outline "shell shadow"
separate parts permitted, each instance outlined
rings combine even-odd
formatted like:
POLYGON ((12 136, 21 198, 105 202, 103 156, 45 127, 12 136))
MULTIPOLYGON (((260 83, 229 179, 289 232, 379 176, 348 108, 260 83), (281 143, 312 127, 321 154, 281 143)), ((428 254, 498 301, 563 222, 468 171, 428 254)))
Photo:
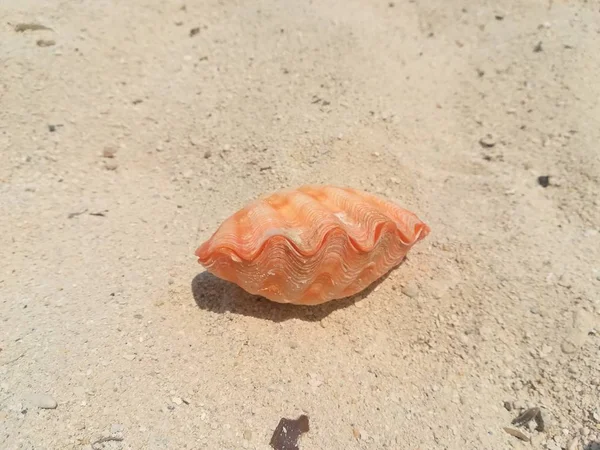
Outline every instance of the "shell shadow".
POLYGON ((280 322, 295 319, 312 322, 319 321, 334 311, 348 307, 363 299, 367 296, 396 269, 392 269, 361 292, 353 296, 313 306, 307 306, 288 304, 282 304, 271 301, 263 297, 250 294, 235 284, 221 279, 205 271, 195 276, 191 284, 192 294, 197 305, 200 309, 222 314, 227 312, 276 322, 280 322))
POLYGON ((600 442, 592 441, 593 442, 589 442, 584 448, 584 450, 600 450, 600 442))

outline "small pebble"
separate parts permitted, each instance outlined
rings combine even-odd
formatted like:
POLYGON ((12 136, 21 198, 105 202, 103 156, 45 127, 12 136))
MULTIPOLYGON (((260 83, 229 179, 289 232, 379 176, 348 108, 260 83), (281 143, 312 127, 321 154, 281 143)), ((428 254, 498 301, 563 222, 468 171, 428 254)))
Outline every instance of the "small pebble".
POLYGON ((495 147, 496 143, 492 135, 488 134, 487 135, 479 140, 480 145, 485 148, 490 148, 495 147))
POLYGON ((180 405, 184 402, 183 401, 181 398, 177 397, 173 397, 172 399, 173 403, 175 403, 176 405, 180 405))
POLYGON ((249 441, 252 439, 252 431, 250 430, 246 430, 243 432, 243 436, 244 440, 249 441))
POLYGON ((550 176, 546 175, 542 175, 544 176, 539 176, 537 179, 539 185, 545 188, 549 186, 550 184, 550 176))
POLYGON ((42 47, 48 47, 56 45, 54 40, 50 40, 40 39, 36 41, 37 46, 42 47))
POLYGON ((212 151, 210 150, 206 150, 204 154, 204 158, 207 159, 211 157, 212 155, 212 151))
POLYGON ((545 345, 544 345, 540 351, 540 356, 541 358, 545 358, 548 356, 549 356, 553 349, 551 346, 545 345))
POLYGON ((102 156, 106 158, 114 158, 117 150, 111 147, 105 147, 103 150, 102 156))
POLYGON ((129 361, 133 361, 134 360, 136 356, 133 354, 125 354, 124 353, 123 358, 129 361))
POLYGON ((31 394, 28 398, 31 403, 39 408, 44 409, 55 409, 57 406, 57 402, 51 396, 44 394, 31 394))
POLYGON ((402 288, 402 293, 411 298, 413 298, 417 296, 419 292, 418 288, 414 283, 410 283, 408 284, 402 288))
POLYGON ((105 168, 106 170, 113 171, 117 169, 118 168, 118 164, 114 161, 109 161, 105 163, 105 168))

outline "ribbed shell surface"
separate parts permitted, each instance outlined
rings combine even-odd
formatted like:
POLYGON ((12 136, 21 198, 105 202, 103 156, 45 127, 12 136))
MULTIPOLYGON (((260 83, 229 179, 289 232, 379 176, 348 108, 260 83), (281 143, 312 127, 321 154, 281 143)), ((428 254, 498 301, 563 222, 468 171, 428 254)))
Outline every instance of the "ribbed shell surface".
POLYGON ((212 274, 237 284, 249 293, 262 296, 276 302, 313 305, 353 295, 361 291, 401 262, 413 245, 429 233, 429 227, 410 211, 370 194, 352 189, 332 186, 305 186, 292 190, 278 192, 254 201, 224 221, 210 239, 202 244, 196 251, 199 262, 212 274))

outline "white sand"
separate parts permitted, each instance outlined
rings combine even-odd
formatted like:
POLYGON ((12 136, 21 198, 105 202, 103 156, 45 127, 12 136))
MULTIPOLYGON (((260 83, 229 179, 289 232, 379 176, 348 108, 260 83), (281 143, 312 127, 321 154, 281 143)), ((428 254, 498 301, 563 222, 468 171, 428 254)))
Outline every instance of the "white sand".
POLYGON ((186 3, 144 0, 114 2, 3 0, 0 4, 0 449, 265 449, 280 418, 308 414, 311 430, 301 438, 300 449, 574 449, 597 450, 600 445, 600 8, 597 1, 522 1, 395 0, 392 8, 387 1, 211 1, 186 3), (414 211, 432 227, 432 233, 412 251, 408 261, 359 301, 338 301, 318 308, 299 308, 257 300, 236 287, 204 276, 192 252, 225 218, 259 194, 307 183, 345 184, 379 194, 414 211), (534 443, 523 442, 503 431, 524 407, 541 407, 546 431, 520 428, 534 443), (43 23, 52 30, 14 31, 16 23, 43 23), (548 187, 539 186, 538 176, 550 175, 548 187), (55 45, 37 46, 37 40, 55 40, 55 45), (113 159, 101 156, 105 149, 116 152, 113 159))

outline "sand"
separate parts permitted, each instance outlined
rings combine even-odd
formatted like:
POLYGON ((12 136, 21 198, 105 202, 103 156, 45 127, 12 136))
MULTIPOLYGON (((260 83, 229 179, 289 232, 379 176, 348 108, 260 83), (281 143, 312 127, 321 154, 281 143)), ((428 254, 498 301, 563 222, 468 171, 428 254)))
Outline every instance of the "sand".
POLYGON ((600 7, 597 1, 468 1, 464 0, 189 2, 142 0, 120 2, 3 0, 0 4, 0 444, 1 449, 266 449, 280 419, 308 415, 311 429, 300 438, 299 449, 500 449, 599 450, 600 438, 600 7), (274 304, 207 275, 192 253, 225 218, 261 194, 308 183, 342 184, 375 193, 415 212, 433 231, 411 251, 407 262, 363 295, 313 308, 274 304), (510 425, 515 416, 528 408, 539 407, 545 427, 510 425))

